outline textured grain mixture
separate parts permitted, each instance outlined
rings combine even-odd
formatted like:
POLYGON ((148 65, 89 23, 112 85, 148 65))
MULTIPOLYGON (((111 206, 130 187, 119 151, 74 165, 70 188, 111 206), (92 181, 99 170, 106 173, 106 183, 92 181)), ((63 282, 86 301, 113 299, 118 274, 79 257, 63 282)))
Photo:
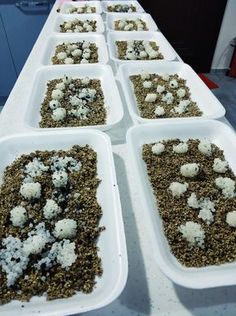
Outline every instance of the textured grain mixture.
POLYGON ((178 138, 171 140, 167 140, 154 144, 144 144, 142 154, 146 165, 148 175, 162 220, 165 235, 168 241, 171 250, 175 257, 184 265, 188 267, 199 267, 211 265, 216 265, 234 261, 236 260, 236 205, 235 182, 236 178, 224 157, 223 151, 213 144, 205 140, 190 139, 185 142, 181 142, 178 138))
POLYGON ((114 21, 114 29, 117 31, 147 31, 149 30, 146 24, 146 22, 141 19, 131 20, 125 19, 121 19, 123 20, 118 20, 114 21))
POLYGON ((57 45, 55 51, 55 55, 51 58, 52 64, 79 64, 98 63, 98 49, 95 43, 91 43, 86 41, 82 41, 80 42, 64 43, 57 45))
POLYGON ((108 12, 114 12, 127 13, 136 12, 137 10, 135 6, 133 5, 129 5, 123 4, 125 5, 119 4, 115 5, 109 5, 107 8, 108 12))
POLYGON ((125 60, 157 60, 162 59, 164 58, 162 54, 159 50, 159 47, 156 42, 152 41, 135 40, 133 41, 117 41, 115 42, 117 47, 117 53, 118 59, 125 60))
POLYGON ((81 14, 92 13, 96 13, 96 7, 94 7, 87 5, 83 5, 85 6, 77 6, 79 7, 74 6, 70 6, 70 7, 66 9, 65 13, 70 14, 81 14))
POLYGON ((165 74, 161 75, 155 74, 148 74, 144 73, 140 75, 132 75, 130 77, 140 116, 147 119, 168 118, 183 117, 202 116, 202 112, 196 103, 191 98, 191 93, 186 84, 186 80, 180 78, 177 74, 171 75, 165 74))
POLYGON ((91 293, 96 283, 95 278, 102 275, 101 259, 98 254, 97 240, 104 227, 98 225, 103 211, 97 201, 96 194, 100 181, 97 177, 97 154, 87 145, 83 147, 76 145, 67 151, 37 151, 27 155, 23 155, 6 168, 0 193, 0 304, 4 304, 14 299, 27 301, 34 296, 46 295, 48 300, 71 297, 78 291, 85 293, 91 293))
POLYGON ((99 125, 106 123, 106 111, 104 103, 104 97, 100 80, 87 78, 75 79, 66 76, 63 78, 50 80, 47 84, 47 89, 45 97, 40 110, 41 116, 41 120, 38 125, 43 128, 68 127, 99 125))
POLYGON ((71 21, 66 21, 62 24, 60 24, 60 32, 65 33, 71 33, 76 32, 74 33, 89 32, 96 32, 97 28, 97 21, 95 20, 83 20, 75 19, 71 21))

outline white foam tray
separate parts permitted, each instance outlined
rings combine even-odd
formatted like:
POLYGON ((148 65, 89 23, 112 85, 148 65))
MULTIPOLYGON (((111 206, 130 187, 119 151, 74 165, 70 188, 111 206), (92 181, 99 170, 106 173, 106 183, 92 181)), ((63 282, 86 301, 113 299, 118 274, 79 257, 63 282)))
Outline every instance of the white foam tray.
MULTIPOLYGON (((164 60, 168 60, 169 61, 173 60, 177 57, 172 47, 161 32, 146 32, 148 31, 138 32, 111 31, 109 32, 108 33, 108 41, 107 39, 108 45, 110 58, 118 65, 125 63, 126 64, 133 63, 137 63, 150 62, 152 61, 148 61, 136 60, 138 61, 130 60, 122 60, 118 58, 117 49, 117 47, 115 43, 116 41, 120 41, 141 40, 152 41, 156 42, 159 47, 160 52, 164 55, 164 60)), ((155 62, 161 62, 157 60, 156 60, 155 62)))
POLYGON ((95 65, 63 66, 59 67, 49 66, 42 67, 37 71, 35 76, 32 80, 32 89, 27 104, 23 121, 23 125, 34 129, 40 129, 44 131, 48 130, 77 129, 79 127, 56 128, 39 128, 39 121, 41 120, 40 109, 46 93, 47 87, 47 82, 52 79, 61 78, 65 75, 75 78, 81 78, 88 77, 91 79, 96 79, 100 80, 102 89, 104 96, 104 107, 106 108, 107 116, 107 120, 106 124, 80 127, 79 128, 94 128, 102 130, 109 130, 121 121, 123 117, 123 108, 119 93, 111 67, 107 65, 95 65))
MULTIPOLYGON (((113 0, 109 1, 102 1, 102 9, 104 13, 110 14, 112 12, 108 12, 107 7, 111 5, 116 5, 120 4, 125 5, 125 4, 130 5, 132 5, 136 7, 136 13, 145 12, 141 5, 140 5, 138 1, 132 0, 134 1, 124 1, 126 0, 116 1, 113 0)), ((126 14, 125 12, 124 14, 126 14)))
MULTIPOLYGON (((51 57, 53 57, 55 53, 56 46, 63 43, 77 42, 84 41, 82 40, 88 41, 92 43, 95 43, 98 48, 98 62, 103 64, 107 63, 109 58, 108 55, 107 48, 104 35, 91 33, 87 34, 83 33, 78 34, 74 33, 66 34, 63 33, 49 37, 46 43, 45 44, 44 51, 42 55, 42 58, 41 63, 45 65, 53 64, 51 62, 51 57)), ((53 65, 56 66, 58 65, 53 65)))
POLYGON ((59 316, 83 312, 100 308, 108 304, 118 297, 125 285, 127 277, 127 257, 124 231, 120 201, 110 140, 104 133, 94 130, 87 130, 73 131, 65 131, 49 132, 43 133, 39 132, 14 135, 0 139, 0 154, 2 158, 0 166, 0 178, 2 179, 3 172, 7 165, 11 164, 20 155, 29 153, 36 150, 65 150, 76 144, 83 146, 87 144, 93 148, 97 153, 97 168, 98 178, 102 180, 98 188, 97 195, 98 201, 101 206, 103 211, 103 215, 100 222, 101 226, 105 225, 106 231, 102 232, 98 240, 99 254, 101 258, 104 271, 101 278, 96 278, 97 283, 92 293, 88 294, 79 293, 67 299, 58 299, 50 301, 46 301, 45 297, 34 297, 28 302, 13 301, 7 304, 0 306, 0 315, 5 316, 22 315, 26 316, 38 314, 42 315, 59 316), (20 307, 23 303, 24 308, 20 307))
MULTIPOLYGON (((96 12, 93 14, 101 14, 102 12, 101 2, 99 1, 77 1, 79 2, 71 1, 64 1, 61 7, 60 13, 66 13, 66 9, 72 6, 75 7, 82 7, 86 5, 88 5, 96 8, 96 12)), ((71 15, 75 15, 76 13, 72 14, 68 14, 71 15)))
POLYGON ((131 163, 133 167, 133 172, 137 175, 136 178, 140 196, 140 202, 142 205, 148 232, 154 251, 153 255, 160 268, 170 279, 176 283, 186 287, 199 289, 236 284, 236 262, 224 264, 217 266, 211 266, 199 268, 187 268, 180 264, 172 254, 164 234, 161 219, 156 204, 152 189, 147 175, 145 163, 142 158, 142 145, 168 139, 178 138, 183 141, 190 138, 201 139, 206 138, 224 150, 225 157, 234 173, 236 173, 236 160, 234 154, 236 150, 236 135, 230 127, 217 121, 203 120, 202 121, 174 122, 171 125, 163 123, 158 124, 152 123, 133 127, 128 130, 127 137, 127 141, 131 157, 131 163))
MULTIPOLYGON (((151 15, 146 13, 110 13, 106 15, 107 29, 111 31, 115 31, 114 26, 115 21, 120 20, 132 20, 139 19, 143 20, 146 24, 148 29, 148 31, 157 31, 157 26, 151 15)), ((126 31, 122 31, 122 32, 126 32, 126 31)), ((131 32, 129 31, 127 31, 127 32, 131 32)))
POLYGON ((135 123, 145 123, 165 121, 166 122, 176 120, 184 121, 189 119, 189 117, 185 118, 167 118, 149 119, 141 117, 137 105, 136 98, 134 92, 133 85, 129 78, 131 75, 135 75, 143 73, 156 73, 160 75, 165 73, 170 74, 178 74, 182 78, 186 80, 186 84, 190 90, 192 100, 196 102, 200 109, 203 113, 203 117, 194 117, 194 119, 202 120, 202 118, 213 119, 222 118, 225 114, 225 109, 218 100, 203 82, 189 65, 179 62, 166 62, 155 62, 131 63, 127 65, 123 64, 118 68, 117 78, 121 83, 131 117, 135 123))
MULTIPOLYGON (((68 35, 68 33, 61 33, 60 30, 60 25, 64 23, 64 22, 73 21, 76 19, 83 21, 87 20, 92 21, 96 21, 97 28, 95 32, 84 32, 86 34, 103 33, 104 31, 104 24, 101 15, 97 14, 70 14, 72 15, 64 14, 60 14, 62 15, 58 15, 54 21, 53 29, 55 33, 64 34, 68 35)), ((74 32, 74 34, 80 35, 79 34, 84 33, 82 32, 74 32)))

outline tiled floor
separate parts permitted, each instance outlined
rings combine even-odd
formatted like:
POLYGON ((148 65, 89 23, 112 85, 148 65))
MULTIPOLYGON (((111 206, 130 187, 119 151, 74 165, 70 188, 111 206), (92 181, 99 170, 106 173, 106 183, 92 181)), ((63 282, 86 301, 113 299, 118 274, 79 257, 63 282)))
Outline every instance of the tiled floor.
POLYGON ((236 129, 236 78, 234 78, 227 76, 223 73, 221 72, 217 72, 219 73, 213 73, 207 74, 207 77, 214 82, 219 85, 219 89, 213 89, 212 91, 215 95, 220 101, 222 103, 226 110, 226 117, 233 127, 236 129))

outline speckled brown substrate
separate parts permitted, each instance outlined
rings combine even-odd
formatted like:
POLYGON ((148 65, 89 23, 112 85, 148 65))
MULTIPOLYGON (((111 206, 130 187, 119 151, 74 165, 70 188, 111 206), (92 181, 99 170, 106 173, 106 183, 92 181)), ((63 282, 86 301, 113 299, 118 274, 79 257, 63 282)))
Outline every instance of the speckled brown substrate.
MULTIPOLYGON (((57 45, 55 51, 55 55, 51 58, 52 64, 64 64, 64 61, 57 58, 57 54, 61 52, 67 52, 67 57, 71 58, 74 60, 74 64, 80 64, 81 60, 82 60, 82 56, 77 56, 75 57, 70 54, 72 53, 68 51, 65 43, 64 43, 57 45)), ((95 43, 90 43, 89 48, 91 50, 90 57, 88 61, 88 63, 98 63, 98 49, 95 43)), ((84 41, 82 42, 74 42, 70 43, 70 45, 74 45, 83 46, 81 45, 85 42, 84 41)))
POLYGON ((96 7, 93 7, 85 5, 86 6, 73 7, 71 11, 73 11, 69 14, 81 14, 92 13, 96 13, 96 7), (82 9, 82 12, 78 12, 78 10, 77 12, 78 8, 82 9), (87 12, 87 9, 90 8, 92 12, 87 12))
POLYGON ((131 5, 126 5, 119 4, 115 5, 111 5, 107 7, 108 12, 115 12, 119 13, 126 12, 124 13, 131 12, 136 12, 137 10, 135 6, 131 5))
POLYGON ((33 267, 33 264, 39 260, 40 255, 31 255, 28 267, 22 277, 18 278, 14 286, 7 288, 5 273, 0 270, 0 304, 6 303, 13 299, 24 300, 28 300, 35 295, 41 296, 45 291, 49 300, 73 296, 78 290, 88 294, 92 291, 95 284, 95 277, 102 275, 101 259, 98 255, 97 239, 104 228, 98 225, 102 214, 101 206, 97 203, 96 192, 100 181, 97 177, 97 154, 89 146, 81 147, 76 145, 67 151, 39 151, 27 155, 23 155, 12 163, 5 171, 0 193, 0 239, 4 238, 10 234, 23 240, 27 238, 27 233, 31 230, 39 223, 43 221, 47 229, 52 230, 56 221, 66 218, 70 218, 76 220, 77 224, 77 232, 75 237, 71 238, 75 243, 76 247, 75 251, 78 256, 76 260, 68 270, 63 269, 60 265, 54 265, 50 270, 46 270, 43 266, 40 271, 33 267), (24 175, 22 170, 27 163, 33 160, 34 157, 40 158, 45 165, 50 165, 50 158, 54 155, 63 156, 70 156, 83 164, 79 172, 68 173, 69 185, 65 188, 56 192, 52 184, 51 171, 45 172, 35 180, 41 183, 42 189, 41 198, 32 202, 23 199, 19 192, 24 175), (55 218, 47 221, 43 216, 42 209, 45 204, 46 200, 52 198, 53 191, 55 192, 54 199, 61 193, 64 197, 64 201, 58 203, 64 211, 55 218), (24 228, 19 228, 12 226, 9 217, 9 213, 12 208, 20 204, 26 208, 29 218, 24 228), (80 193, 79 197, 75 197, 73 193, 80 193), (32 229, 28 226, 32 224, 32 229))
MULTIPOLYGON (((123 21, 124 20, 116 20, 114 23, 114 29, 117 31, 124 31, 124 29, 119 27, 119 23, 123 21)), ((138 28, 134 20, 125 20, 126 23, 134 25, 132 26, 134 27, 130 30, 128 31, 135 31, 133 30, 137 31, 138 29, 138 28)), ((143 26, 143 31, 148 31, 148 29, 146 23, 147 22, 145 22, 141 19, 140 18, 140 22, 143 26)))
POLYGON ((165 146, 165 151, 160 155, 154 155, 151 150, 152 144, 147 144, 143 146, 143 158, 146 163, 147 171, 157 203, 162 220, 164 231, 169 243, 172 252, 181 263, 188 267, 197 267, 220 264, 236 260, 236 249, 235 245, 236 239, 236 229, 229 226, 226 222, 226 213, 236 209, 236 198, 227 199, 223 197, 220 190, 215 187, 214 182, 215 178, 222 176, 229 177, 235 182, 236 178, 231 170, 221 174, 214 172, 212 167, 215 158, 219 158, 224 159, 223 151, 214 145, 214 153, 210 157, 203 154, 197 150, 198 140, 188 140, 189 150, 186 154, 177 154, 172 151, 172 146, 178 144, 179 140, 174 140, 162 141, 165 146), (215 204, 214 222, 209 226, 202 220, 198 218, 198 210, 188 207, 187 203, 187 199, 193 192, 197 194, 197 198, 206 197, 210 198, 215 204), (205 232, 205 248, 194 247, 190 248, 185 240, 179 230, 180 225, 185 224, 186 221, 193 221, 200 224, 205 232), (201 167, 201 171, 198 176, 190 180, 183 177, 180 173, 180 166, 186 163, 200 163, 201 167), (186 182, 190 185, 187 191, 181 198, 175 198, 167 190, 172 181, 182 182, 186 182))
MULTIPOLYGON (((91 32, 96 32, 97 28, 97 21, 95 20, 79 20, 77 19, 72 21, 67 21, 72 23, 70 30, 77 33, 84 32, 88 32, 85 27, 84 29, 83 26, 85 22, 92 27, 92 31, 91 32), (82 27, 83 29, 79 31, 78 32, 77 26, 82 27)), ((60 25, 60 32, 65 33, 67 33, 67 28, 66 30, 65 26, 67 22, 64 22, 64 23, 60 25)))
POLYGON ((176 74, 170 76, 170 80, 175 78, 178 82, 178 89, 170 88, 167 81, 163 80, 162 77, 156 74, 150 74, 150 79, 146 79, 153 82, 153 86, 150 88, 144 88, 143 85, 144 80, 141 77, 141 75, 134 75, 129 77, 133 85, 134 92, 139 112, 141 117, 151 119, 155 119, 180 117, 201 116, 204 114, 200 110, 196 103, 191 100, 191 94, 189 89, 186 85, 186 80, 182 79, 176 74), (180 114, 172 111, 174 107, 178 105, 180 100, 189 99, 191 102, 184 113, 180 114), (162 96, 165 92, 170 92, 173 94, 174 98, 173 104, 168 105, 161 100, 162 96), (148 93, 157 93, 157 100, 154 102, 145 102, 145 98, 148 93), (159 117, 154 114, 157 105, 161 106, 165 109, 165 113, 163 116, 159 117), (185 89, 186 93, 185 98, 179 98, 175 92, 180 88, 185 89), (167 89, 160 94, 156 92, 157 85, 163 85, 167 89))
MULTIPOLYGON (((127 46, 127 41, 115 41, 117 48, 117 53, 118 59, 125 60, 127 60, 125 56, 126 56, 127 46)), ((157 60, 165 58, 163 56, 159 50, 159 46, 157 46, 156 42, 153 41, 149 41, 150 45, 155 51, 159 52, 159 55, 155 58, 150 59, 148 56, 144 58, 140 58, 136 60, 157 60)), ((141 40, 140 42, 142 42, 141 40)))
POLYGON ((92 79, 90 81, 86 88, 96 89, 97 92, 95 101, 86 104, 86 107, 91 110, 88 115, 88 118, 84 119, 81 119, 72 115, 69 115, 68 112, 74 108, 69 102, 69 96, 77 94, 78 89, 85 86, 81 84, 81 79, 72 79, 71 84, 74 84, 74 88, 70 89, 66 88, 63 99, 60 100, 61 106, 67 110, 67 116, 61 121, 53 121, 52 116, 53 110, 49 106, 49 102, 52 100, 51 95, 52 91, 55 88, 56 84, 62 82, 62 79, 55 79, 47 82, 47 90, 46 95, 42 104, 40 112, 41 116, 41 120, 39 126, 43 128, 68 127, 72 127, 94 125, 100 125, 106 123, 106 110, 104 104, 104 96, 102 91, 101 86, 100 80, 92 79))

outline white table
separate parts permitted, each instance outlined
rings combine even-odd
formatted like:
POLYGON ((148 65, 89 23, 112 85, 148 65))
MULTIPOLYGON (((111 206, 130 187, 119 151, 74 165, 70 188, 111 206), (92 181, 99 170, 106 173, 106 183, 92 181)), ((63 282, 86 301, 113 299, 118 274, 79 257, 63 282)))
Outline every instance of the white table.
MULTIPOLYGON (((118 299, 108 306, 100 310, 86 313, 86 315, 97 316, 110 316, 115 315, 119 316, 144 315, 161 315, 188 316, 186 315, 209 316, 214 315, 231 316, 236 315, 236 286, 218 288, 206 290, 192 290, 175 285, 162 274, 155 262, 152 255, 155 250, 150 248, 150 243, 146 233, 148 228, 145 223, 145 216, 140 205, 139 198, 135 183, 135 176, 129 163, 127 155, 127 146, 125 142, 125 135, 127 130, 132 124, 131 120, 127 112, 125 101, 122 95, 125 112, 125 118, 115 129, 108 132, 112 140, 114 157, 121 199, 127 244, 129 265, 129 274, 127 284, 124 290, 118 299)), ((45 42, 51 32, 51 26, 56 14, 57 3, 55 4, 47 21, 24 67, 8 99, 0 116, 0 136, 31 130, 20 127, 17 119, 22 113, 26 105, 27 95, 25 91, 30 85, 32 77, 39 65, 38 58, 45 42)))

